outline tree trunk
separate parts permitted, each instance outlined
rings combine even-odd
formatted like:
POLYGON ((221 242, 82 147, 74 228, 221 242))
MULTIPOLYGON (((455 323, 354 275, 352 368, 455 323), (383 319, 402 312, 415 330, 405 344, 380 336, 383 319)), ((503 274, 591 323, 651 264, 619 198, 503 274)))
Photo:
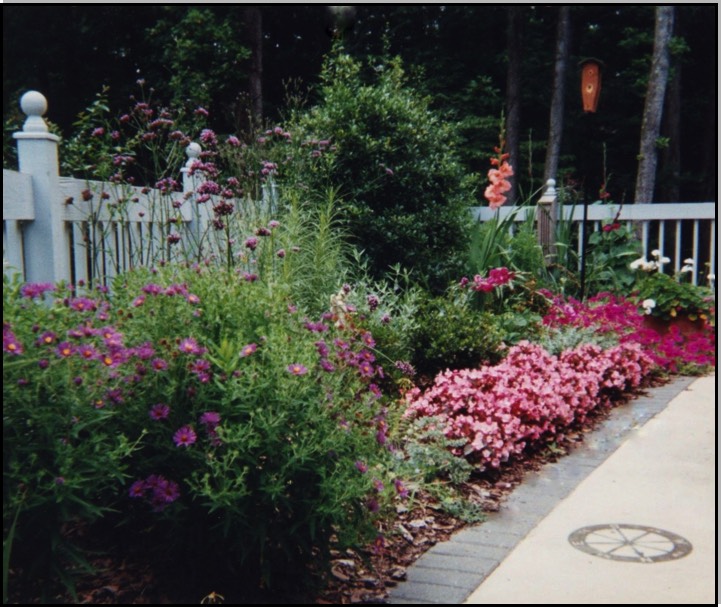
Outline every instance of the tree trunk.
POLYGON ((666 108, 663 121, 663 132, 669 143, 663 150, 661 156, 661 163, 663 179, 659 189, 659 202, 679 202, 681 198, 680 184, 681 176, 681 114, 682 110, 681 91, 681 60, 675 60, 673 68, 673 72, 668 85, 665 104, 666 108))
POLYGON ((509 154, 509 162, 514 169, 515 175, 510 178, 511 188, 508 194, 509 204, 515 204, 518 197, 518 177, 520 166, 520 135, 521 75, 522 45, 521 32, 523 15, 521 7, 516 6, 508 8, 508 30, 507 35, 508 63, 506 97, 506 150, 509 154))
POLYGON ((571 30, 570 21, 570 6, 561 6, 559 9, 552 95, 549 122, 549 130, 543 180, 544 186, 548 179, 556 179, 562 138, 564 113, 565 87, 569 55, 571 30))
POLYGON ((262 75, 263 73, 262 44, 263 40, 262 31, 262 14, 259 6, 248 6, 245 10, 245 17, 251 51, 251 55, 249 79, 250 108, 251 112, 251 126, 257 129, 262 125, 263 113, 262 75))
POLYGON ((657 161, 656 142, 659 136, 665 92, 668 78, 670 58, 669 43, 673 32, 674 6, 657 6, 656 11, 653 56, 642 121, 638 171, 634 198, 636 203, 649 203, 653 201, 657 161))

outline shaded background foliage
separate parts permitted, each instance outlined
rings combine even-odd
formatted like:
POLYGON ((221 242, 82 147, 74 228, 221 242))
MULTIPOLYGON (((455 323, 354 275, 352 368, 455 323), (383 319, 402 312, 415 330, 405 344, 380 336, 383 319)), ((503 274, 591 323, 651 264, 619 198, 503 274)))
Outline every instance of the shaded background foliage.
MULTIPOLYGON (((3 6, 3 113, 6 121, 16 116, 18 94, 35 87, 50 99, 49 117, 67 136, 77 113, 108 83, 113 104, 123 107, 138 78, 144 78, 163 100, 210 106, 212 126, 221 132, 233 132, 247 125, 249 63, 252 50, 243 6, 216 5, 80 6, 3 6)), ((508 55, 506 43, 507 7, 476 5, 358 5, 353 26, 343 33, 348 51, 359 59, 384 53, 401 55, 418 91, 431 96, 434 108, 458 124, 463 162, 471 172, 486 168, 486 151, 496 142, 498 118, 503 107, 508 55)), ((609 190, 616 201, 632 198, 642 109, 653 37, 653 6, 588 5, 572 7, 571 57, 559 181, 571 176, 593 197, 606 176, 612 175, 609 190), (578 60, 591 56, 601 59, 606 66, 599 113, 583 116, 578 97, 578 60), (603 169, 603 147, 608 151, 605 175, 603 169)), ((659 145, 662 149, 656 200, 710 201, 716 194, 716 78, 707 74, 716 54, 716 5, 680 5, 676 7, 676 31, 673 45, 672 76, 678 78, 677 106, 681 111, 668 112, 659 145), (671 115, 679 116, 678 132, 672 134, 671 115), (681 171, 673 170, 673 153, 680 157, 681 171)), ((303 89, 318 84, 323 57, 332 44, 324 5, 262 5, 264 115, 272 122, 281 116, 291 79, 303 89)), ((522 193, 528 193, 540 184, 548 120, 557 6, 524 6, 522 27, 521 158, 517 165, 522 193)))

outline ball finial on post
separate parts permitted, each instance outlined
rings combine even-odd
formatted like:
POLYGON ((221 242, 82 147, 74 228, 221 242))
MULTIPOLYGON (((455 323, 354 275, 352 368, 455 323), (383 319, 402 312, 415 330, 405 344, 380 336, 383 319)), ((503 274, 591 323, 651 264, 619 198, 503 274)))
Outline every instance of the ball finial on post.
POLYGON ((23 127, 23 132, 48 132, 48 128, 43 116, 47 110, 47 101, 45 97, 37 91, 28 91, 21 97, 20 104, 22 111, 27 117, 23 127))

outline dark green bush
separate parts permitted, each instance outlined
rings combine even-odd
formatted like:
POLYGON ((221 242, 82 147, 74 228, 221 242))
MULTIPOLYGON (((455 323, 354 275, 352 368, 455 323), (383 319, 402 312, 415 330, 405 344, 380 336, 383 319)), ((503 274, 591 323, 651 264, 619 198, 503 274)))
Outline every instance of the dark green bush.
POLYGON ((467 246, 467 209, 471 197, 461 166, 456 159, 454 130, 429 109, 428 100, 418 95, 407 85, 399 58, 375 66, 372 78, 365 80, 359 63, 347 55, 336 52, 324 66, 320 104, 296 119, 296 129, 307 143, 318 146, 317 153, 330 157, 325 173, 310 172, 301 177, 311 192, 329 181, 339 189, 346 202, 343 213, 354 241, 369 255, 372 273, 381 277, 390 266, 398 263, 414 270, 416 279, 436 290, 444 289, 452 277, 458 275, 462 256, 467 246))
POLYGON ((476 367, 483 362, 497 362, 500 358, 499 350, 503 333, 498 329, 494 314, 474 310, 467 301, 458 297, 447 296, 445 297, 430 297, 421 303, 417 318, 418 325, 413 334, 415 349, 412 362, 420 374, 432 376, 445 369, 456 369, 476 367))

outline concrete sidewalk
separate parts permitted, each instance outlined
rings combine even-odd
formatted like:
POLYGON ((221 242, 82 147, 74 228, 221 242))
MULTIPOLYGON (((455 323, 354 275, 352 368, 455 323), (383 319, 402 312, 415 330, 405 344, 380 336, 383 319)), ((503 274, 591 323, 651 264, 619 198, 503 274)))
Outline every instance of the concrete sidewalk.
POLYGON ((643 603, 716 604, 715 415, 716 379, 713 375, 697 379, 680 378, 616 409, 602 427, 587 437, 582 447, 524 480, 498 512, 482 525, 463 530, 446 543, 436 545, 408 570, 408 581, 391 591, 389 603, 550 604, 624 604, 643 603))

